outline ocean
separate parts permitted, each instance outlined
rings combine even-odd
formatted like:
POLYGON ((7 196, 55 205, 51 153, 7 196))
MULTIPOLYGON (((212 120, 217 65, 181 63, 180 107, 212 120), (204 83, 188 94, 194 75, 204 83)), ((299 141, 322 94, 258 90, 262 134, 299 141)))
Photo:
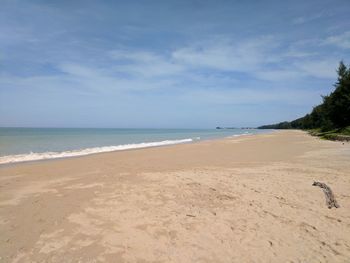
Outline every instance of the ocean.
POLYGON ((0 128, 0 164, 49 159, 69 157, 86 155, 95 153, 134 149, 193 142, 203 140, 262 133, 267 132, 266 130, 248 129, 118 129, 108 128, 104 129, 96 128, 0 128))

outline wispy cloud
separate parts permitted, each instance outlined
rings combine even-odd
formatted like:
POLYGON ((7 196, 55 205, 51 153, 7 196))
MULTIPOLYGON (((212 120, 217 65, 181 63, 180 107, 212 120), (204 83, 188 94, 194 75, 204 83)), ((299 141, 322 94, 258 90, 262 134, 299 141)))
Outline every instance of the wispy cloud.
POLYGON ((341 34, 331 36, 327 38, 326 39, 324 42, 325 44, 334 45, 341 48, 346 49, 350 49, 350 31, 347 31, 341 34))
POLYGON ((314 101, 316 96, 315 91, 309 90, 301 90, 297 92, 289 89, 273 88, 266 92, 266 89, 262 88, 240 87, 242 88, 238 88, 229 90, 225 89, 213 89, 205 90, 191 91, 182 96, 189 101, 203 102, 202 103, 214 104, 241 105, 247 104, 266 103, 281 103, 295 105, 303 105, 308 102, 310 102, 310 98, 314 101))
POLYGON ((178 62, 190 68, 208 68, 220 71, 237 72, 245 73, 257 78, 272 81, 279 81, 295 79, 300 79, 305 77, 328 78, 334 78, 334 70, 337 65, 337 60, 321 56, 314 52, 297 47, 293 42, 289 44, 290 48, 280 48, 284 45, 281 40, 270 36, 268 37, 263 36, 238 42, 233 40, 221 39, 211 42, 202 41, 200 44, 196 44, 190 47, 181 48, 173 52, 173 58, 178 62))
POLYGON ((328 13, 324 11, 314 14, 308 14, 304 16, 300 16, 295 18, 292 20, 292 24, 299 25, 300 25, 320 19, 326 16, 329 16, 329 13, 328 13))
POLYGON ((332 59, 318 60, 307 60, 299 62, 298 62, 294 65, 300 69, 303 74, 317 78, 335 79, 336 73, 336 69, 339 63, 339 59, 330 58, 332 59))
POLYGON ((143 77, 159 77, 177 74, 184 70, 183 66, 173 61, 168 57, 162 56, 149 51, 120 49, 118 50, 114 50, 110 52, 111 58, 114 59, 117 64, 115 67, 115 70, 129 74, 136 75, 140 75, 143 77))
POLYGON ((234 71, 244 72, 245 71, 252 71, 267 63, 274 62, 277 57, 268 55, 276 45, 276 43, 271 36, 263 36, 258 38, 242 41, 236 41, 233 39, 221 38, 217 38, 210 41, 203 41, 175 50, 172 55, 175 60, 192 67, 206 67, 219 70, 234 71))

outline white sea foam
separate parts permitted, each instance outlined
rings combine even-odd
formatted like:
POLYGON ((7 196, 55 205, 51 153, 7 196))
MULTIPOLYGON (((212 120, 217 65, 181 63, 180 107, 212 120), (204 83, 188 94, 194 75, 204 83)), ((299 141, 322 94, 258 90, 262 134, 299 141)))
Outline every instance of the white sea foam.
MULTIPOLYGON (((88 155, 96 153, 119 151, 131 149, 136 149, 152 147, 170 145, 191 142, 194 140, 192 139, 182 139, 180 140, 168 140, 156 142, 139 143, 135 144, 129 144, 113 146, 109 146, 89 148, 84 149, 80 150, 69 151, 59 152, 51 152, 35 153, 12 155, 4 156, 0 157, 0 164, 16 163, 17 162, 34 161, 48 159, 71 157, 81 156, 88 155)), ((198 137, 194 139, 200 139, 198 137)))
POLYGON ((233 138, 243 136, 251 135, 253 133, 246 132, 242 134, 235 134, 228 137, 229 138, 233 138))

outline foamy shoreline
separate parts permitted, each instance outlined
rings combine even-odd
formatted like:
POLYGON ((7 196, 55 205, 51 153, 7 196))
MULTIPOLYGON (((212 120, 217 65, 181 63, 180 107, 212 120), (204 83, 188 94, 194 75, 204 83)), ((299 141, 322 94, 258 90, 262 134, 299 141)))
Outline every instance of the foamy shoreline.
MULTIPOLYGON (((94 154, 111 152, 120 151, 141 149, 148 148, 173 145, 187 143, 203 141, 199 136, 194 138, 190 138, 175 140, 167 140, 155 142, 147 142, 131 144, 125 144, 113 146, 106 146, 89 148, 77 150, 60 152, 47 152, 37 153, 33 152, 26 154, 9 155, 5 156, 0 156, 0 165, 13 164, 27 162, 46 160, 58 159, 76 157, 85 156, 94 154)), ((252 135, 256 134, 244 133, 242 134, 237 134, 222 138, 206 139, 207 140, 218 140, 228 138, 236 138, 241 136, 252 135)))
POLYGON ((195 140, 189 138, 188 139, 176 140, 168 140, 157 142, 140 143, 134 144, 129 144, 113 146, 109 146, 89 148, 84 149, 80 150, 60 152, 54 152, 32 153, 26 154, 12 155, 0 157, 0 164, 8 164, 22 162, 34 161, 64 158, 83 156, 100 153, 128 150, 136 149, 140 149, 154 147, 171 145, 192 142, 195 140))

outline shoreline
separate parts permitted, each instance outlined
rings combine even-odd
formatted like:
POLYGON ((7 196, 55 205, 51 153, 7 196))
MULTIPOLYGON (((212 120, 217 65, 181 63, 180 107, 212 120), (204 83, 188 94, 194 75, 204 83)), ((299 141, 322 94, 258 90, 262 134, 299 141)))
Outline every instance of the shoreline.
MULTIPOLYGON (((237 134, 224 137, 217 138, 199 139, 194 138, 174 140, 169 140, 153 142, 142 143, 128 144, 124 144, 112 146, 104 146, 89 148, 85 148, 76 150, 59 152, 54 152, 30 153, 33 154, 39 154, 37 155, 52 153, 58 155, 66 153, 71 153, 73 154, 81 152, 80 154, 73 155, 69 156, 55 157, 51 157, 39 159, 18 161, 13 161, 0 163, 0 170, 2 166, 3 167, 27 163, 58 160, 70 158, 76 158, 88 156, 98 154, 118 152, 138 150, 142 150, 150 148, 167 147, 183 144, 187 144, 198 143, 206 141, 210 141, 230 139, 238 138, 242 136, 250 136, 270 133, 275 131, 267 131, 263 133, 251 134, 237 134), (94 149, 109 148, 113 148, 122 147, 131 145, 135 145, 135 148, 130 148, 111 150, 102 151, 98 152, 99 151, 88 153, 82 153, 84 151, 94 149), (172 143, 161 145, 147 146, 137 147, 137 145, 162 143, 164 142, 170 142, 172 143)), ((10 155, 0 156, 0 160, 2 158, 6 158, 20 156, 27 156, 31 154, 16 154, 10 155)))
POLYGON ((346 262, 350 257, 350 211, 346 208, 350 206, 350 145, 321 140, 300 131, 282 131, 252 136, 245 136, 160 147, 112 152, 69 158, 22 163, 0 168, 0 254, 4 262, 93 262, 210 262, 346 262), (330 186, 341 208, 328 210, 322 190, 312 186, 313 181, 323 182, 330 186))

